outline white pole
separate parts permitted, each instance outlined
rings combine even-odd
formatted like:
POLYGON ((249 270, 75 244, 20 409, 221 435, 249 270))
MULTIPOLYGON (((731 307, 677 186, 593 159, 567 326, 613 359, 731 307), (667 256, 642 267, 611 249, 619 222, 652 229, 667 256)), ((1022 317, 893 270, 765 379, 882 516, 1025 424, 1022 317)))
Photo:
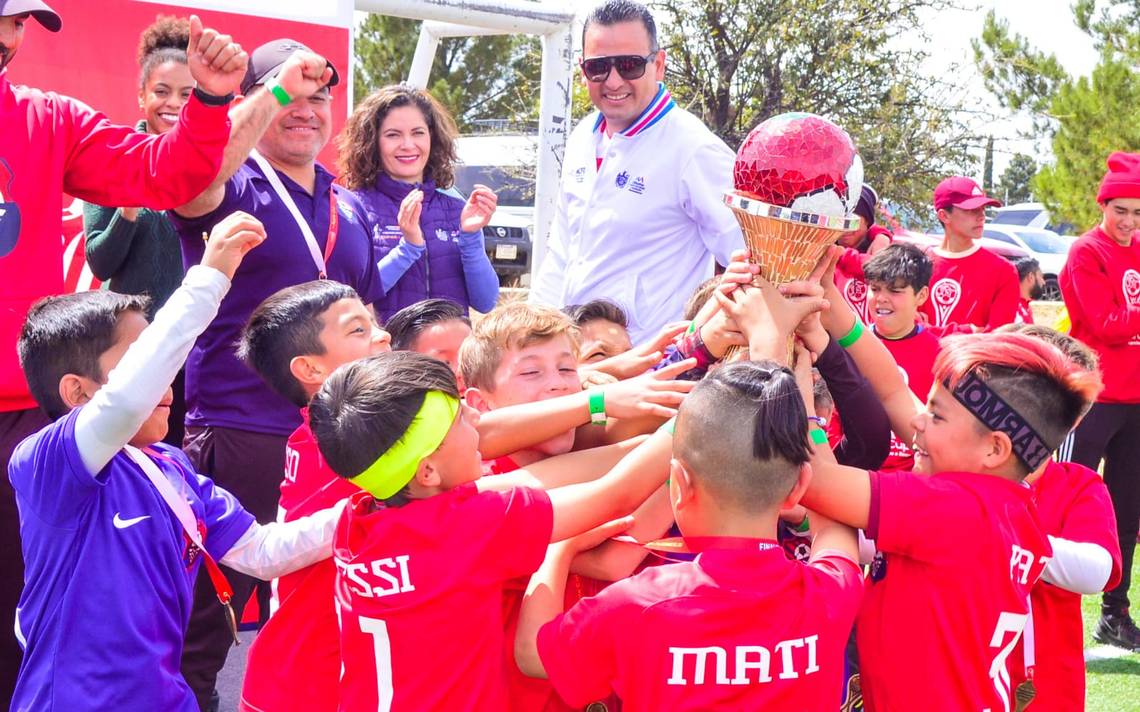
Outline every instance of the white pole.
POLYGON ((421 26, 418 40, 410 68, 407 81, 414 86, 421 89, 426 89, 436 50, 439 44, 440 38, 432 32, 428 22, 423 22, 421 26))
POLYGON ((513 0, 355 0, 356 10, 365 11, 406 18, 465 24, 502 30, 514 33, 542 35, 556 30, 572 21, 574 10, 552 9, 552 3, 513 0))
POLYGON ((571 128, 571 99, 573 74, 572 65, 573 40, 570 25, 566 24, 555 31, 542 36, 543 55, 541 68, 539 142, 536 174, 535 227, 532 237, 532 274, 536 273, 545 255, 547 239, 555 213, 567 136, 571 128))

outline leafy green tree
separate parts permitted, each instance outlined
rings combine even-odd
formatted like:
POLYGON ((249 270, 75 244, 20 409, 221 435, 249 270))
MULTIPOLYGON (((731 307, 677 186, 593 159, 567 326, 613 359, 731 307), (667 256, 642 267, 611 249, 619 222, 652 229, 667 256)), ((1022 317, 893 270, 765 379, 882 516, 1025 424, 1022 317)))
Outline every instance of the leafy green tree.
POLYGON ((1100 220, 1095 198, 1107 155, 1115 150, 1140 151, 1140 126, 1135 117, 1140 94, 1140 3, 1135 0, 1100 1, 1078 0, 1073 7, 1075 24, 1091 37, 1101 56, 1090 77, 1070 77, 1053 55, 1034 48, 1025 37, 1011 32, 1008 23, 997 20, 992 11, 987 15, 981 37, 974 42, 975 57, 989 89, 1005 107, 1026 112, 1033 120, 1032 137, 1050 141, 1054 160, 1040 169, 1032 182, 1033 193, 1048 207, 1054 223, 1069 222, 1082 231, 1100 220))
POLYGON ((978 140, 966 126, 955 89, 923 72, 924 52, 904 48, 897 38, 902 34, 923 35, 919 12, 947 7, 943 0, 660 0, 655 5, 668 32, 662 39, 668 53, 667 80, 676 99, 733 147, 738 146, 748 131, 767 118, 789 111, 810 111, 830 118, 850 132, 864 160, 867 178, 884 198, 913 219, 931 219, 929 206, 932 187, 945 175, 960 171, 969 163, 968 150, 978 148, 978 140))
MULTIPOLYGON (((470 130, 478 120, 533 121, 538 117, 538 79, 541 67, 541 53, 538 38, 522 35, 449 38, 441 41, 432 68, 427 87, 430 93, 450 110, 461 130, 470 130)), ((379 87, 403 81, 407 78, 419 34, 420 21, 375 14, 371 14, 357 27, 355 41, 354 94, 357 102, 379 87)))
POLYGON ((1025 154, 1017 153, 1011 159, 1009 163, 1001 175, 996 187, 996 194, 1006 205, 1031 201, 1033 196, 1031 183, 1038 171, 1036 162, 1033 158, 1025 154))

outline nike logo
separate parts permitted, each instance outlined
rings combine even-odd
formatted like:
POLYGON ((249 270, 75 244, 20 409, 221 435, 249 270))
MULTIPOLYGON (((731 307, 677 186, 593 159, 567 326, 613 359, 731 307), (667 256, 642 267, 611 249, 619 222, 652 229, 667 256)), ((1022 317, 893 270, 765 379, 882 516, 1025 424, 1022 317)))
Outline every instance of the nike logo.
POLYGON ((150 515, 144 515, 127 519, 121 518, 120 513, 115 513, 113 520, 113 525, 118 529, 126 529, 146 519, 150 519, 150 515))

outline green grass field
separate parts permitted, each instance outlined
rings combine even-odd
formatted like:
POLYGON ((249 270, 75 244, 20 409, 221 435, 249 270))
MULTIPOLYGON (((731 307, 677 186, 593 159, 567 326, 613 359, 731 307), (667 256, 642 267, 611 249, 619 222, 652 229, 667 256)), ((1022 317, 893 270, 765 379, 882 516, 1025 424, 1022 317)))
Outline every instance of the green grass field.
MULTIPOLYGON (((1087 666, 1087 712, 1140 712, 1140 652, 1117 658, 1088 661, 1087 666)), ((1100 646, 1091 636, 1099 615, 1100 596, 1089 596, 1084 598, 1082 605, 1085 627, 1085 649, 1100 646)), ((1134 594, 1140 594, 1140 588, 1134 583, 1140 580, 1140 565, 1134 562, 1132 577, 1134 584, 1132 588, 1134 594)))

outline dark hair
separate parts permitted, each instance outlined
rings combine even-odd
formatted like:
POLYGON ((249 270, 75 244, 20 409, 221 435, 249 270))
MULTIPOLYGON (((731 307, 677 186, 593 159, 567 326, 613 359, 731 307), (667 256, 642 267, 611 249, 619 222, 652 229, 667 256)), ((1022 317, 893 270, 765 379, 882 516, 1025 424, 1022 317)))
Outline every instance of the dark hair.
POLYGON ((745 361, 726 365, 714 371, 697 385, 681 405, 675 429, 674 452, 694 477, 704 485, 720 505, 757 513, 769 510, 787 496, 795 482, 800 467, 810 459, 806 422, 806 410, 792 372, 770 361, 756 362, 745 361))
POLYGON ((424 171, 424 178, 434 181, 437 188, 449 188, 454 182, 454 165, 457 160, 455 138, 458 133, 454 120, 448 110, 426 91, 407 84, 396 84, 380 88, 361 101, 349 118, 337 141, 339 152, 338 164, 342 183, 351 190, 371 188, 380 174, 384 173, 379 148, 381 126, 388 113, 393 109, 405 106, 415 106, 423 115, 428 128, 431 144, 429 156, 424 171))
POLYGON ((1013 263, 1017 270, 1019 281, 1024 280, 1027 276, 1041 270, 1040 265, 1037 259, 1027 256, 1017 258, 1013 263))
POLYGON ((910 286, 917 292, 929 285, 933 268, 932 261, 917 247, 904 243, 893 243, 869 259, 863 266, 864 277, 867 282, 881 282, 891 287, 910 286))
POLYGON ((108 291, 91 291, 41 299, 32 305, 22 328, 17 346, 20 363, 32 394, 38 404, 53 420, 62 417, 70 410, 59 395, 59 382, 67 374, 83 376, 101 383, 105 378, 98 364, 99 357, 114 345, 116 328, 123 313, 134 311, 145 316, 150 300, 144 295, 126 295, 108 291))
POLYGON ((592 300, 580 305, 568 306, 563 310, 579 328, 589 322, 601 319, 617 324, 624 328, 628 327, 628 318, 622 307, 608 299, 601 298, 592 300))
POLYGON ((609 27, 624 22, 639 21, 645 29, 649 37, 650 43, 650 52, 659 51, 656 24, 652 14, 646 6, 633 0, 608 0, 594 8, 586 18, 583 25, 582 45, 584 49, 586 32, 591 24, 596 24, 609 27))
POLYGON ((360 474, 403 437, 422 406, 427 392, 434 389, 459 398, 455 376, 446 364, 432 357, 409 351, 401 351, 381 354, 345 364, 333 372, 314 396, 309 406, 310 426, 323 456, 332 470, 342 477, 350 478, 360 474))
POLYGON ((683 317, 684 320, 692 321, 711 297, 713 292, 721 279, 719 275, 715 275, 707 279, 698 286, 689 297, 684 306, 683 317))
POLYGON ((295 356, 322 355, 326 352, 320 340, 320 333, 324 327, 323 316, 331 305, 343 299, 359 299, 357 292, 351 287, 332 280, 314 280, 277 291, 258 305, 242 329, 237 348, 237 356, 253 369, 275 391, 299 407, 304 407, 309 399, 303 387, 290 371, 290 362, 295 356))
POLYGON ((462 306, 450 300, 441 298, 431 298, 414 303, 397 311, 385 324, 385 328, 391 336, 393 350, 411 350, 415 342, 423 331, 438 323, 454 320, 458 320, 470 326, 470 321, 462 306))
POLYGON ((140 68, 140 87, 145 88, 146 83, 154 69, 164 63, 170 61, 187 64, 187 49, 190 34, 188 18, 161 15, 141 33, 138 51, 138 61, 140 68))

